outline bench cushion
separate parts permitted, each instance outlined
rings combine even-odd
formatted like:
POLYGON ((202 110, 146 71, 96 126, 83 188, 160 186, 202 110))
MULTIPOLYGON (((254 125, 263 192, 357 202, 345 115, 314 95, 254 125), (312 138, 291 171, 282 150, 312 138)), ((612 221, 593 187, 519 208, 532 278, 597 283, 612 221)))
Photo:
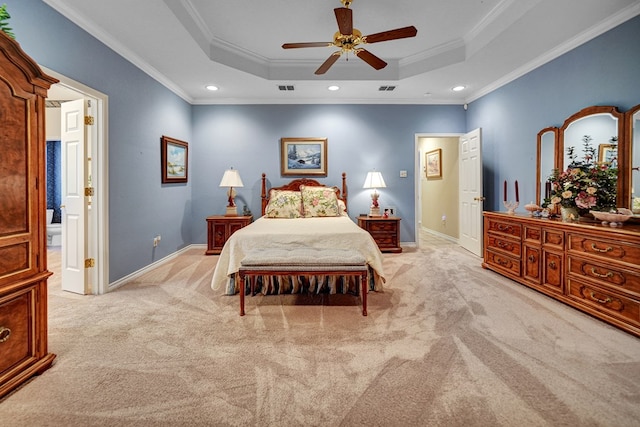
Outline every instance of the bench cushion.
POLYGON ((282 269, 299 267, 303 266, 324 269, 331 266, 336 267, 344 267, 349 266, 366 267, 366 260, 359 251, 340 249, 321 249, 305 248, 290 250, 269 248, 271 249, 254 250, 249 252, 241 262, 241 268, 262 267, 278 267, 282 269))

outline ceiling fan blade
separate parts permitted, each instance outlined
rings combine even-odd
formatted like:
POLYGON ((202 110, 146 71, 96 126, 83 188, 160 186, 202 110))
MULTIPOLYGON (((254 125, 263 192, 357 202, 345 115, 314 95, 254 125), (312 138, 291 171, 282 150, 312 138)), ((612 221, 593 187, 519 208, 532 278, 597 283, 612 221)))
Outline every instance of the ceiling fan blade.
POLYGON ((365 43, 374 43, 391 40, 413 37, 417 35, 417 29, 413 26, 405 27, 387 31, 373 34, 364 37, 365 43))
POLYGON ((314 74, 319 75, 326 73, 333 64, 338 60, 340 56, 340 52, 335 52, 316 70, 314 74))
POLYGON ((337 8, 333 10, 335 14, 340 34, 347 35, 351 35, 353 32, 353 27, 352 10, 347 8, 337 8))
POLYGON ((374 55, 365 49, 361 49, 356 52, 356 54, 359 58, 366 62, 375 69, 379 70, 386 67, 387 63, 378 57, 374 55))
POLYGON ((299 48, 320 47, 328 47, 333 45, 333 43, 329 42, 305 42, 301 43, 286 43, 282 45, 283 50, 284 49, 299 48))

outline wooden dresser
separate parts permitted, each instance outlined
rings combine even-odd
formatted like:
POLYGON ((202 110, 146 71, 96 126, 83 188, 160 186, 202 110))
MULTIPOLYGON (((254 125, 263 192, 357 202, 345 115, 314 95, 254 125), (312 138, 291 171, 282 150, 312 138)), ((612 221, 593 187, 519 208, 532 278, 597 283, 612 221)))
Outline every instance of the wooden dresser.
POLYGON ((0 397, 4 396, 36 374, 41 373, 52 365, 55 355, 48 353, 47 336, 47 279, 51 274, 47 269, 45 215, 45 99, 48 88, 58 80, 45 75, 34 61, 27 56, 16 42, 0 31, 0 148, 2 152, 2 164, 0 168, 0 194, 2 198, 0 213, 0 397))
POLYGON ((488 268, 640 337, 640 225, 626 224, 621 227, 611 227, 595 221, 571 223, 496 212, 484 212, 484 268, 488 268))

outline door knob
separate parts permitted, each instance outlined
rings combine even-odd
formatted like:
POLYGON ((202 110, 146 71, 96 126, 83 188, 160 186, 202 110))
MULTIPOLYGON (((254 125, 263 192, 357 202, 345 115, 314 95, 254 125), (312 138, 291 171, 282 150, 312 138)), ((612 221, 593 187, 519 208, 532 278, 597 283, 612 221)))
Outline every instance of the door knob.
POLYGON ((487 199, 483 196, 479 196, 481 197, 474 197, 473 200, 476 201, 483 201, 487 199))

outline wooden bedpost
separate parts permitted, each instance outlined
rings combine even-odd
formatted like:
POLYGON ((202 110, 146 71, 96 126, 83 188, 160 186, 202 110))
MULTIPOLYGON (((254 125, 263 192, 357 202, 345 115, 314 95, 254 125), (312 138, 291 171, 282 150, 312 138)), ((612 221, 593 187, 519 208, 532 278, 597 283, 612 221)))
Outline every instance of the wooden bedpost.
POLYGON ((348 212, 347 192, 346 177, 346 172, 343 172, 342 175, 342 197, 348 212))
POLYGON ((262 173, 261 195, 261 215, 264 215, 265 211, 268 201, 267 202, 266 183, 266 173, 262 173))

